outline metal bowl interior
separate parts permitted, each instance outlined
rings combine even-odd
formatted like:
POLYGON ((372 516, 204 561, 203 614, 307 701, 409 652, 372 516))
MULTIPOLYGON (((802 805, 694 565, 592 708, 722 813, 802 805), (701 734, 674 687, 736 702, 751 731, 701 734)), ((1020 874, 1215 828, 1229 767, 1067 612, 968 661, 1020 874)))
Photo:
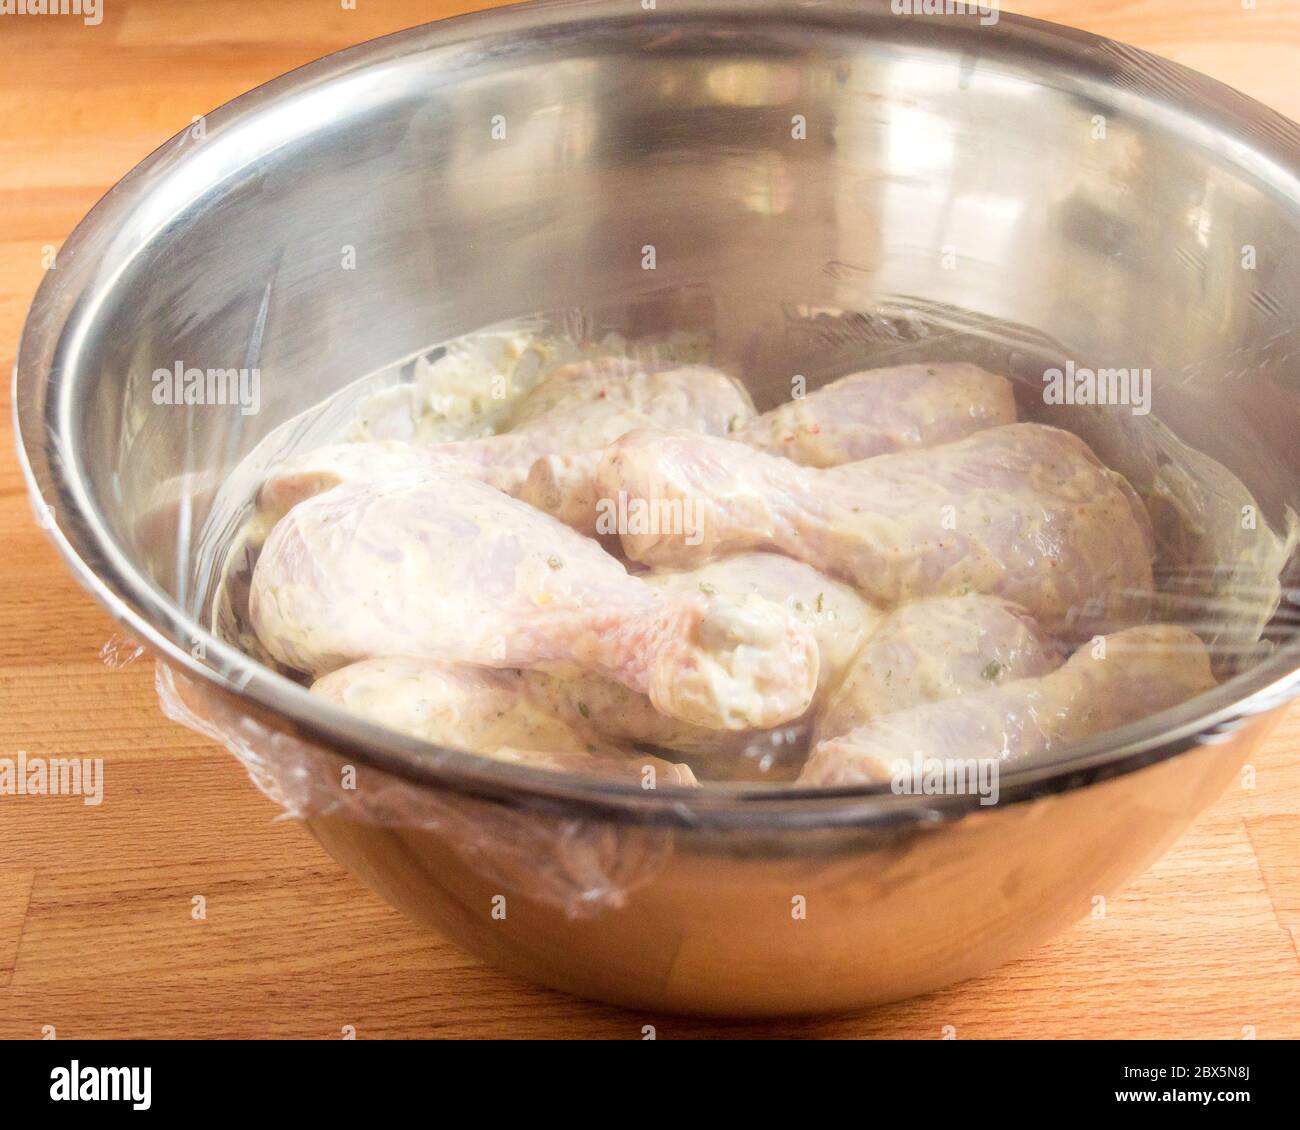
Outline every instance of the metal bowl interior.
MULTIPOLYGON (((191 678, 237 700, 250 715, 413 782, 638 822, 784 828, 926 819, 967 810, 973 798, 903 798, 880 789, 790 791, 641 789, 501 765, 405 739, 326 706, 211 635, 201 621, 216 535, 213 502, 228 474, 269 434, 366 373, 488 324, 541 313, 558 325, 649 333, 686 328, 708 332, 720 363, 741 374, 761 407, 775 403, 795 371, 815 385, 845 371, 902 358, 981 355, 1019 378, 1031 409, 1045 356, 1151 368, 1153 421, 1227 470, 1259 505, 1261 528, 1282 529, 1300 501, 1300 341, 1300 128, 1196 73, 1115 43, 1022 18, 898 17, 884 1, 681 0, 651 12, 617 0, 558 0, 483 13, 410 30, 322 59, 235 100, 164 145, 111 191, 70 238, 36 297, 14 371, 20 448, 41 519, 85 586, 130 630, 191 678), (261 371, 258 411, 154 403, 152 373, 179 364, 261 371)), ((1300 687, 1300 647, 1282 614, 1269 627, 1276 646, 1211 694, 1003 777, 1003 800, 1065 790, 1167 758, 1276 708, 1300 687)), ((1089 414, 1067 410, 1049 419, 1089 435, 1089 414)), ((1150 425, 1131 416, 1117 435, 1150 425)))

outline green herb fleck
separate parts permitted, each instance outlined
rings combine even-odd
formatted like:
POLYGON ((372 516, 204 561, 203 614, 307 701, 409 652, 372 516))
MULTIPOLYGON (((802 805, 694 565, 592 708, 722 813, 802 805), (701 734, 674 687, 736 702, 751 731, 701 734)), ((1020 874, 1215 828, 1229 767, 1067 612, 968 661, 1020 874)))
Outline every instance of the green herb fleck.
POLYGON ((703 594, 711 596, 716 595, 717 590, 716 590, 715 586, 707 582, 699 582, 699 589, 703 594))
POLYGON ((1005 669, 1004 665, 995 660, 990 662, 981 673, 983 678, 988 681, 995 681, 1005 669))
POLYGON ((578 711, 584 719, 589 719, 590 713, 588 706, 583 702, 579 701, 577 704, 578 711))
POLYGON ((563 567, 564 564, 562 560, 556 556, 550 556, 547 561, 548 566, 553 570, 557 570, 563 567))

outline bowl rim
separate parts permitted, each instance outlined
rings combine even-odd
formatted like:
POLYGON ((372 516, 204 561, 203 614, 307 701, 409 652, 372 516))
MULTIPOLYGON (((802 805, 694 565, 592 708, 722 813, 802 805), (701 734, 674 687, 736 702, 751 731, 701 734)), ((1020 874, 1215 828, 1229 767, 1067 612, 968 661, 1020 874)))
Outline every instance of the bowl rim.
MULTIPOLYGON (((189 616, 131 561, 98 516, 64 423, 75 382, 60 363, 66 328, 82 310, 82 291, 75 286, 105 254, 104 232, 146 197, 152 185, 186 163, 185 129, 140 162, 89 211, 58 252, 77 269, 46 272, 24 324, 13 372, 14 429, 20 465, 37 514, 70 516, 41 523, 75 576, 121 625, 184 676, 237 703, 241 710, 329 752, 420 786, 602 819, 697 828, 820 828, 892 825, 960 818, 980 808, 978 795, 897 795, 885 785, 820 788, 714 783, 703 789, 664 785, 650 791, 639 785, 508 764, 401 735, 309 695, 306 689, 218 639, 189 616), (203 660, 181 645, 186 639, 202 644, 203 660)), ((1187 703, 1066 748, 1043 763, 1012 766, 1001 774, 999 806, 1081 787, 1172 758, 1202 744, 1217 744, 1300 693, 1300 639, 1288 641, 1260 664, 1187 703)), ((1168 79, 1158 93, 1141 93, 1159 111, 1212 126, 1233 140, 1238 161, 1256 158, 1255 171, 1300 209, 1300 128, 1267 107, 1191 69, 1098 35, 1002 12, 996 25, 980 29, 1004 45, 1032 46, 1058 63, 1089 69, 1155 65, 1168 79)), ((622 0, 532 0, 419 25, 345 48, 278 76, 203 116, 209 133, 236 129, 253 119, 262 105, 381 61, 470 39, 580 22, 607 24, 629 15, 622 0)), ((788 25, 809 21, 861 31, 891 15, 890 0, 676 0, 660 19, 715 22, 761 15, 788 25)), ((962 18, 949 15, 909 19, 956 36, 962 18)))

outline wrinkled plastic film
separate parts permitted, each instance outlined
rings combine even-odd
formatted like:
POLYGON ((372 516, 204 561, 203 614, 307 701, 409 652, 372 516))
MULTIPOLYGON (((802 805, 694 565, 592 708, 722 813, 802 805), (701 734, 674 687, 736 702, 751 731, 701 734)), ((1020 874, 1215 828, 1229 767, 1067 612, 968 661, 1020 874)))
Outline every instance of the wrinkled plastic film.
MULTIPOLYGON (((1277 484, 1256 484, 1263 498, 1224 465, 1191 445, 1156 416, 1078 405, 1061 410, 1045 402, 1036 377, 1068 352, 1032 330, 915 300, 893 300, 869 313, 783 306, 742 347, 749 358, 759 346, 767 359, 751 390, 761 412, 791 395, 783 374, 798 366, 812 390, 850 370, 947 361, 972 362, 1013 380, 1021 420, 1063 426, 1079 435, 1106 466, 1127 478, 1145 508, 1156 538, 1156 588, 1150 619, 1191 628, 1205 645, 1220 683, 1268 655, 1296 616, 1287 571, 1298 541, 1295 512, 1271 501, 1277 484)), ((216 635, 255 659, 301 681, 302 676, 269 656, 247 619, 248 584, 270 524, 252 506, 268 471, 286 458, 331 443, 385 442, 421 446, 498 433, 504 409, 563 365, 605 357, 640 362, 711 363, 736 372, 736 343, 710 323, 708 302, 693 301, 697 316, 688 328, 640 340, 619 331, 628 320, 596 312, 530 319, 459 339, 367 377, 274 431, 224 479, 201 533, 192 589, 216 635)), ((170 714, 223 742, 242 759, 260 788, 296 817, 347 811, 348 817, 390 826, 442 827, 458 817, 437 801, 430 812, 405 784, 390 782, 393 793, 341 795, 330 783, 302 776, 310 758, 301 743, 240 717, 236 707, 195 712, 160 675, 160 690, 170 714)), ((717 752, 744 750, 745 780, 757 779, 755 765, 794 765, 813 728, 793 726, 757 736, 748 746, 719 737, 717 752)), ((701 780, 731 780, 724 757, 686 758, 701 780)), ((674 733, 666 757, 701 745, 689 734, 674 733)), ((590 890, 613 890, 607 863, 596 868, 590 890)), ((635 707, 618 698, 601 706, 612 716, 635 707)))
POLYGON ((307 820, 333 820, 434 834, 491 883, 579 918, 622 907, 632 891, 652 879, 672 850, 672 832, 653 828, 619 827, 521 809, 416 786, 369 767, 352 764, 335 753, 260 723, 225 695, 201 685, 162 662, 156 663, 156 691, 166 716, 224 746, 240 761, 254 785, 288 817, 307 820))

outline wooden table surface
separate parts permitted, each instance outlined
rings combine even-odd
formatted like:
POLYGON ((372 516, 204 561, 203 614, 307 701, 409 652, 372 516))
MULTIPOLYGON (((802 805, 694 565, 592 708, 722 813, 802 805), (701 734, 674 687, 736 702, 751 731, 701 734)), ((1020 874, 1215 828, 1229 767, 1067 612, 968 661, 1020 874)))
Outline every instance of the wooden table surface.
MULTIPOLYGON (((1255 759, 1256 788, 1233 787, 1154 868, 1110 904, 1106 919, 1079 925, 1035 954, 971 983, 865 1014, 817 1021, 727 1025, 634 1015, 519 983, 412 926, 352 880, 296 823, 281 819, 226 751, 160 716, 149 660, 109 667, 100 657, 113 625, 70 578, 34 524, 13 456, 8 381, 0 405, 0 755, 91 756, 105 758, 105 803, 89 808, 77 798, 0 797, 0 1037, 38 1037, 51 1026, 59 1037, 286 1036, 337 1038, 348 1024, 361 1036, 637 1037, 652 1018, 662 1039, 713 1034, 937 1038, 951 1024, 960 1037, 1181 1037, 1300 1036, 1300 712, 1294 709, 1255 759), (191 918, 192 899, 206 898, 206 920, 191 918)), ((101 27, 64 17, 0 16, 0 371, 10 372, 19 330, 46 256, 113 182, 190 119, 271 77, 335 49, 435 17, 484 6, 475 0, 361 0, 354 12, 334 0, 107 1, 101 27)), ((1232 0, 1023 0, 1004 7, 1124 39, 1204 70, 1300 120, 1300 1, 1259 0, 1254 12, 1232 0)))

